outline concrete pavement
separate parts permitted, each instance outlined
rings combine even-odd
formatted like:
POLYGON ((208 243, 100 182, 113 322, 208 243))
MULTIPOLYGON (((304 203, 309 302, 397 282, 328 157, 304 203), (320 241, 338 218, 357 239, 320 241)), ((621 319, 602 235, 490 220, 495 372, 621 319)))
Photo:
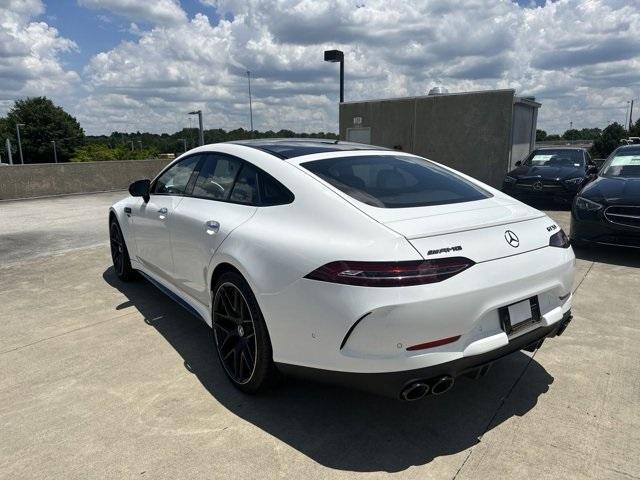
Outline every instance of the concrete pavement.
MULTIPOLYGON (((267 395, 244 397, 229 385, 213 353, 208 328, 144 281, 124 285, 113 276, 107 244, 106 209, 118 193, 0 203, 0 403, 0 478, 324 478, 446 478, 450 479, 507 478, 640 478, 640 294, 640 258, 636 252, 611 250, 578 251, 573 322, 563 336, 546 342, 534 355, 518 352, 496 363, 486 377, 477 381, 462 378, 448 395, 410 404, 327 386, 291 381, 267 395), (54 232, 46 239, 37 232, 54 232), (16 239, 10 248, 5 239, 16 239)), ((564 226, 568 221, 567 211, 549 212, 564 226)))

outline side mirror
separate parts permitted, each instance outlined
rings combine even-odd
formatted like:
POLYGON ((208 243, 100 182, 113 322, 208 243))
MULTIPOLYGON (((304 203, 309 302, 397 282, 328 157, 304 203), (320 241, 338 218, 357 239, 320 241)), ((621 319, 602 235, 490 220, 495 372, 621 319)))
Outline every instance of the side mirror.
POLYGON ((131 196, 138 197, 143 197, 144 201, 148 203, 150 196, 150 180, 146 179, 142 179, 144 180, 139 180, 132 183, 129 187, 129 192, 131 196))
POLYGON ((520 161, 516 161, 515 166, 518 167, 522 165, 522 162, 520 161))
POLYGON ((587 174, 592 175, 594 175, 598 173, 598 167, 594 165, 589 165, 587 170, 587 174))

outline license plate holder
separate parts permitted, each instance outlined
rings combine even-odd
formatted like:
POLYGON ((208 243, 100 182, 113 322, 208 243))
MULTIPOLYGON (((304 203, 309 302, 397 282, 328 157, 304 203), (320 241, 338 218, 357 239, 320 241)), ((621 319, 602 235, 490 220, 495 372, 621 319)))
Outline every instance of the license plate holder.
POLYGON ((508 336, 513 335, 533 324, 540 322, 541 318, 537 295, 524 300, 499 308, 499 315, 502 328, 508 336))

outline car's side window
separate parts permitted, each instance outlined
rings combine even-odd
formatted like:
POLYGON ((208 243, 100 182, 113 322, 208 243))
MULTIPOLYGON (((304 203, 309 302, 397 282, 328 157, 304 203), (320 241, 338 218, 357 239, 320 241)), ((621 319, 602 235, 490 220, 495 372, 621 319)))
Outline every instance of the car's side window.
POLYGON ((594 163, 589 153, 585 151, 585 153, 586 167, 588 168, 593 165, 594 165, 594 163))
POLYGON ((287 204, 293 202, 294 196, 292 192, 274 178, 264 172, 260 172, 259 182, 261 189, 260 188, 261 204, 263 206, 271 206, 287 204))
POLYGON ((192 196, 216 200, 227 200, 229 197, 236 178, 243 162, 236 158, 213 153, 206 156, 201 167, 192 192, 192 196))
POLYGON ((185 159, 174 165, 159 176, 155 182, 151 193, 159 195, 182 195, 184 194, 192 174, 200 159, 200 155, 194 155, 185 159))
POLYGON ((258 169, 251 164, 245 162, 242 167, 232 191, 229 200, 234 202, 253 205, 259 204, 259 192, 258 181, 259 173, 258 169))

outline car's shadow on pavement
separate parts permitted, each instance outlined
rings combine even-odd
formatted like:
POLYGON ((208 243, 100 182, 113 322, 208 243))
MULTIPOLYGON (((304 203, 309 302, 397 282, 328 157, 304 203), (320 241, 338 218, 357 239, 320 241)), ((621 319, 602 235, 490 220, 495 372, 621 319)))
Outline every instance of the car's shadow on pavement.
POLYGON ((522 416, 535 406, 539 397, 548 390, 554 378, 538 363, 519 351, 496 362, 485 377, 479 380, 459 379, 451 391, 443 395, 409 403, 336 387, 300 381, 288 380, 265 394, 250 396, 240 393, 227 380, 215 354, 209 327, 188 313, 145 280, 128 283, 120 282, 110 267, 103 275, 105 281, 122 292, 129 300, 116 308, 136 307, 144 317, 147 324, 156 329, 181 356, 188 371, 194 374, 215 399, 230 411, 323 465, 334 469, 364 472, 398 472, 415 465, 423 465, 438 457, 458 453, 476 444, 482 434, 514 416, 522 416), (526 369, 516 389, 511 388, 526 369))

